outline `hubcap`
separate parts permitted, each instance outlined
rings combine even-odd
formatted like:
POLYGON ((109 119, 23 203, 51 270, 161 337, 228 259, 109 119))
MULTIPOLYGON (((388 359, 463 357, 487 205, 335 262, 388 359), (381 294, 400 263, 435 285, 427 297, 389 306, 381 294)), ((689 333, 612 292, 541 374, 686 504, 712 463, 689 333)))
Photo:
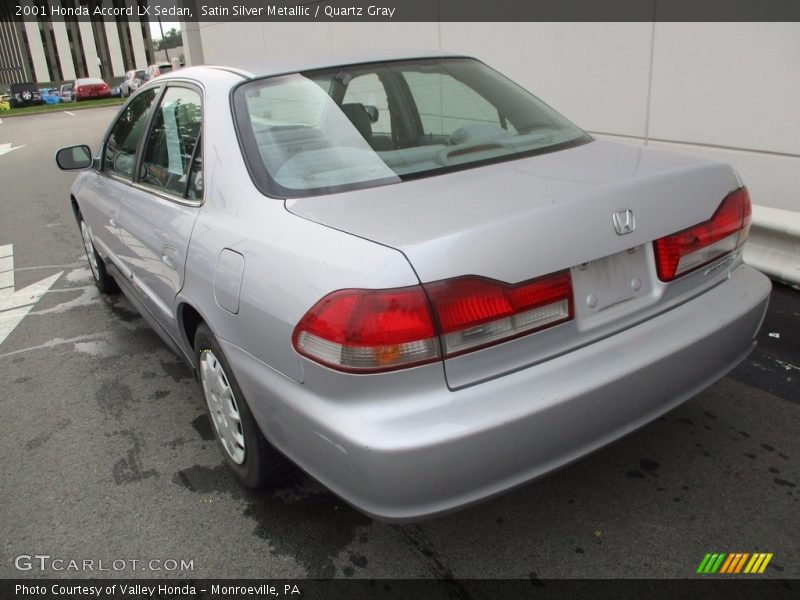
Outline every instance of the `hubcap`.
POLYGON ((85 222, 81 219, 81 232, 88 261, 94 277, 97 281, 100 279, 99 267, 88 227, 85 222))
POLYGON ((200 359, 200 376, 205 398, 209 409, 216 432, 231 460, 237 464, 243 464, 245 457, 245 442, 240 415, 237 403, 227 377, 220 362, 211 350, 203 350, 200 359))

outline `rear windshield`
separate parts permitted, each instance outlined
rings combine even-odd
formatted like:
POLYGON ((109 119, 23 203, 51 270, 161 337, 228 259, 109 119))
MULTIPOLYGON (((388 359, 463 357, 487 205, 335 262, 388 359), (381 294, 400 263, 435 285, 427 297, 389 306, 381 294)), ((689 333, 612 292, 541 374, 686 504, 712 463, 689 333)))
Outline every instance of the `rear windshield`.
POLYGON ((300 197, 370 187, 559 150, 591 141, 591 137, 528 92, 477 60, 464 58, 443 58, 375 63, 304 72, 249 81, 236 88, 233 99, 237 127, 251 175, 262 192, 275 197, 300 197))

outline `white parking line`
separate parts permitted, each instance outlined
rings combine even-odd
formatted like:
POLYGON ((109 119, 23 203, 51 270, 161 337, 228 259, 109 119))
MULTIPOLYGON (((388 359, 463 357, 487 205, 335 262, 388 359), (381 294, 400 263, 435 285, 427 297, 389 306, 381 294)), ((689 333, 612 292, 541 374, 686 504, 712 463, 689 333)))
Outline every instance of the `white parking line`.
POLYGON ((64 113, 74 117, 75 115, 75 114, 69 111, 63 111, 64 113))
POLYGON ((14 282, 13 257, 13 245, 4 245, 0 247, 0 296, 4 296, 9 293, 13 292, 14 282))
POLYGON ((64 272, 58 273, 17 291, 14 286, 14 277, 13 244, 0 246, 0 345, 4 341, 41 298, 52 286, 64 272))
POLYGON ((10 152, 21 148, 25 146, 23 145, 14 147, 13 148, 11 143, 8 143, 4 144, 0 144, 0 156, 10 152))
POLYGON ((4 123, 3 122, 1 118, 0 120, 0 124, 4 123))

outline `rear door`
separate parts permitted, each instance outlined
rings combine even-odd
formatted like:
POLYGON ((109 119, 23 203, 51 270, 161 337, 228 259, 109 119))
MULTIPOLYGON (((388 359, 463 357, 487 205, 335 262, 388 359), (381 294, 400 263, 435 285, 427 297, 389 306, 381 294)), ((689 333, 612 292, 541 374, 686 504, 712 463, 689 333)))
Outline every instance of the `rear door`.
POLYGON ((202 97, 199 89, 189 84, 175 82, 166 87, 153 113, 147 137, 143 145, 136 179, 123 201, 120 228, 122 246, 121 259, 132 275, 132 281, 152 313, 170 332, 177 332, 172 306, 174 299, 183 284, 184 268, 190 237, 202 200, 202 156, 200 138, 202 119, 202 97))

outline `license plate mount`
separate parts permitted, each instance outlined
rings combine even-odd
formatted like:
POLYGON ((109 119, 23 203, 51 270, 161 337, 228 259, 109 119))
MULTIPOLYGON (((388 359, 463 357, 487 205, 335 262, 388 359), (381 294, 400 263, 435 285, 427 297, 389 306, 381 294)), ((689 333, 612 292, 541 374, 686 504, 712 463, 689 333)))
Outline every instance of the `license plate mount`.
POLYGON ((646 294, 649 292, 648 274, 646 252, 642 245, 606 257, 578 265, 571 270, 576 309, 577 314, 592 315, 646 294))

